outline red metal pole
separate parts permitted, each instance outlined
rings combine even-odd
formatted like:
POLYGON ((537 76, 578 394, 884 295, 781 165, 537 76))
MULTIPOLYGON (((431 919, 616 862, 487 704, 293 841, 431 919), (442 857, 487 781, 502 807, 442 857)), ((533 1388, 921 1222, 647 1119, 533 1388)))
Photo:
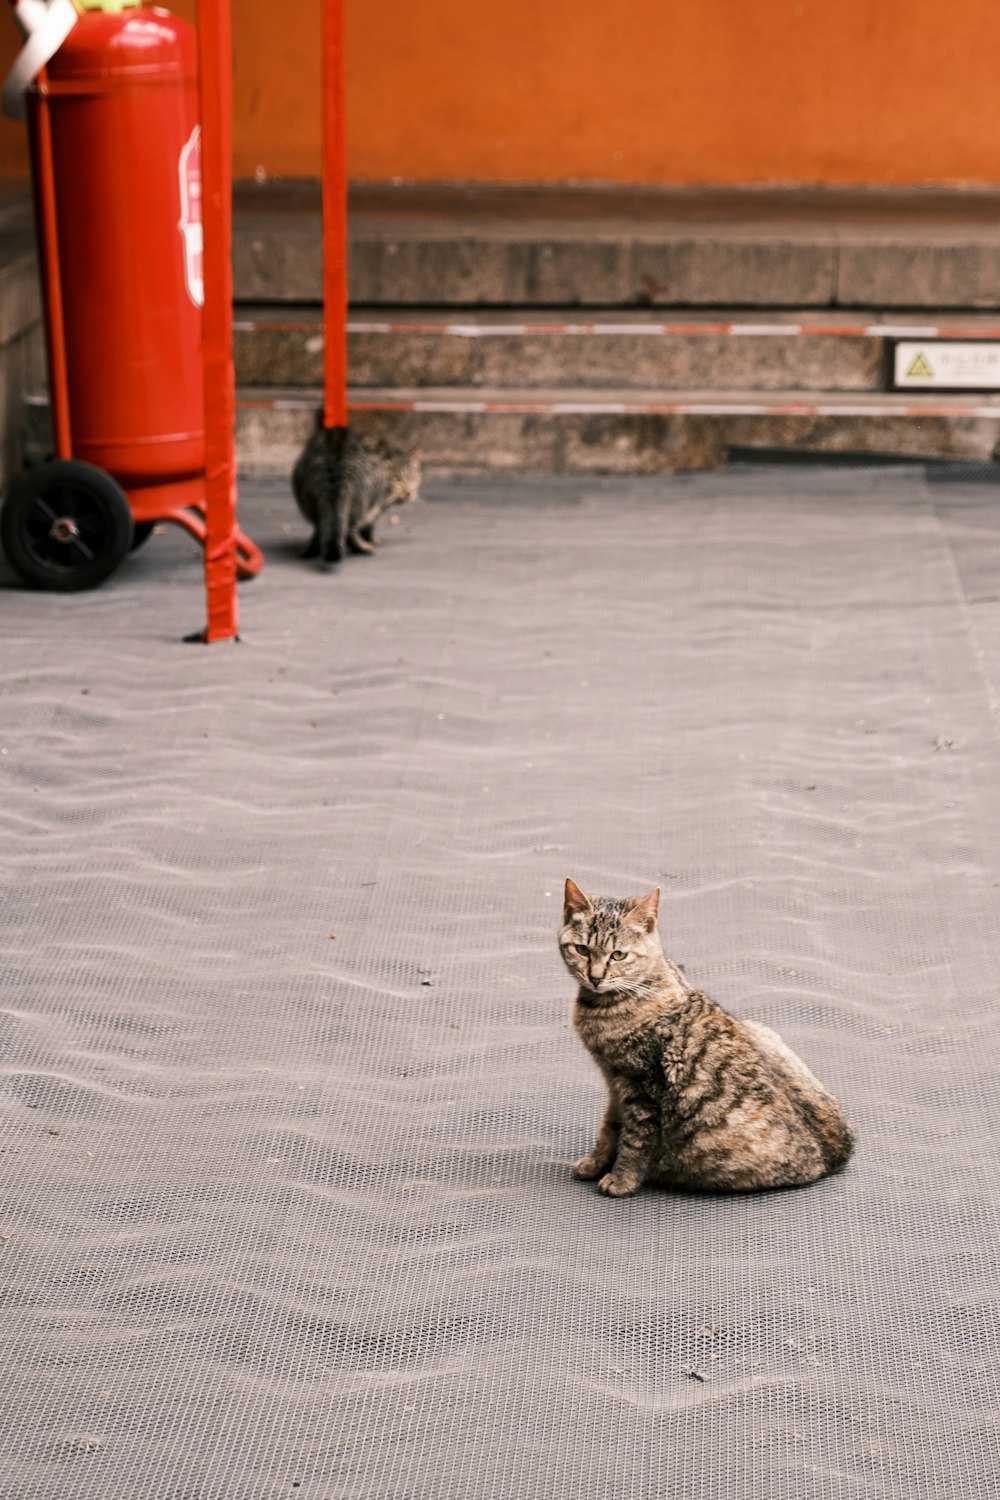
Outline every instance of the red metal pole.
POLYGON ((346 330, 348 300, 346 255, 347 247, 347 189, 345 136, 345 85, 344 0, 323 0, 323 285, 324 307, 324 395, 323 420, 326 427, 347 426, 347 363, 346 330))
POLYGON ((206 513, 205 570, 208 621, 204 639, 209 642, 238 636, 236 489, 234 438, 235 414, 235 385, 232 355, 232 280, 231 257, 232 139, 231 96, 232 44, 229 0, 198 0, 199 81, 200 85, 204 304, 203 311, 203 351, 205 398, 205 491, 206 513))
POLYGON ((46 314, 45 322, 52 426, 56 458, 71 459, 72 450, 67 364, 52 150, 51 124, 47 91, 47 71, 44 67, 35 78, 34 96, 28 104, 34 113, 32 140, 36 215, 46 314))

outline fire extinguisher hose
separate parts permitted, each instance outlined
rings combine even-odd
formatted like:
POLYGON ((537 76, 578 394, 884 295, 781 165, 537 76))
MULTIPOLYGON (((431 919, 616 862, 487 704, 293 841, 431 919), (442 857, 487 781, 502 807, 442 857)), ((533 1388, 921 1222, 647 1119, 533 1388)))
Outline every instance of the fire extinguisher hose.
POLYGON ((21 122, 25 116, 25 94, 30 85, 63 43, 78 20, 78 13, 71 0, 48 0, 47 5, 40 0, 12 0, 15 19, 27 38, 5 79, 2 90, 2 103, 4 115, 21 122))

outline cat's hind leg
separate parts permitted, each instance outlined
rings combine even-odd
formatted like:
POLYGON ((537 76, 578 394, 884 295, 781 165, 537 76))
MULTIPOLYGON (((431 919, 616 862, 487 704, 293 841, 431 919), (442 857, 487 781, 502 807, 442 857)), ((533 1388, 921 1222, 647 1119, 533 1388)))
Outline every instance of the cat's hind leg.
POLYGON ((342 476, 329 476, 322 492, 318 497, 318 527, 320 550, 323 560, 328 563, 339 563, 344 556, 347 548, 348 521, 350 509, 350 498, 347 492, 347 483, 342 476))
POLYGON ((318 527, 314 532, 312 537, 306 548, 301 555, 305 559, 317 558, 320 554, 320 543, 319 532, 318 527))

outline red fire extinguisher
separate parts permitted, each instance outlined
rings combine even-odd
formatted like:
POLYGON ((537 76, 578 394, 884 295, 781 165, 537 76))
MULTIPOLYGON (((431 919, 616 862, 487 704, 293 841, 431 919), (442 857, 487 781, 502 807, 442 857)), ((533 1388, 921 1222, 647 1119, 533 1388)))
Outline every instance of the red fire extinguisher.
MULTIPOLYGON (((9 491, 0 520, 4 551, 17 572, 35 586, 71 590, 101 583, 159 519, 179 523, 204 543, 204 419, 201 345, 203 289, 196 36, 186 22, 138 0, 77 0, 87 7, 27 89, 27 108, 43 279, 56 461, 27 472, 9 491)), ((254 545, 239 533, 236 553, 243 577, 257 572, 263 560, 254 545)))

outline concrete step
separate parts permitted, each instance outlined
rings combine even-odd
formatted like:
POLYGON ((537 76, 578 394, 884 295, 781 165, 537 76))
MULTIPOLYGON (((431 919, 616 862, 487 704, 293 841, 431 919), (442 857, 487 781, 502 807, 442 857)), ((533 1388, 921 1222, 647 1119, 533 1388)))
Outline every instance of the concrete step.
MULTIPOLYGON (((455 307, 908 307, 1000 309, 1000 193, 916 190, 754 189, 669 190, 653 188, 401 185, 356 185, 350 203, 350 291, 353 304, 455 307)), ((321 297, 320 197, 316 184, 241 184, 235 196, 234 265, 238 301, 308 303, 321 297)))
MULTIPOLYGON (((354 308, 348 326, 348 366, 353 387, 443 386, 479 389, 506 387, 655 387, 666 390, 718 387, 751 390, 875 390, 882 386, 886 343, 880 327, 864 326, 848 314, 829 314, 824 326, 812 325, 802 312, 774 314, 765 325, 738 314, 694 314, 653 322, 648 313, 618 310, 595 313, 585 322, 563 314, 535 315, 526 323, 524 313, 473 310, 457 320, 429 310, 354 308)), ((234 328, 234 354, 240 385, 314 385, 322 381, 323 340, 319 308, 238 308, 234 328)))
MULTIPOLYGON (((913 458, 991 460, 1000 442, 1000 401, 963 397, 830 393, 806 397, 796 392, 775 392, 749 401, 745 392, 686 391, 665 395, 660 390, 483 390, 413 388, 352 391, 349 421, 359 431, 418 446, 428 468, 443 472, 650 473, 709 468, 726 462, 733 450, 760 449, 809 453, 886 455, 913 458)), ((312 426, 320 401, 320 390, 246 388, 238 392, 237 441, 241 471, 248 474, 288 474, 312 426)))
MULTIPOLYGON (((830 312, 820 322, 806 310, 774 312, 762 322, 760 314, 671 311, 664 320, 653 320, 648 312, 601 310, 583 320, 568 314, 473 310, 456 317, 432 310, 353 308, 348 325, 348 366, 353 387, 465 387, 473 390, 506 387, 708 389, 759 391, 873 391, 887 388, 893 338, 1000 338, 997 318, 967 313, 944 328, 911 311, 908 321, 882 313, 860 321, 856 313, 830 312)), ((238 383, 244 386, 315 385, 323 381, 323 336, 320 310, 314 306, 239 307, 234 324, 234 353, 238 383)))

